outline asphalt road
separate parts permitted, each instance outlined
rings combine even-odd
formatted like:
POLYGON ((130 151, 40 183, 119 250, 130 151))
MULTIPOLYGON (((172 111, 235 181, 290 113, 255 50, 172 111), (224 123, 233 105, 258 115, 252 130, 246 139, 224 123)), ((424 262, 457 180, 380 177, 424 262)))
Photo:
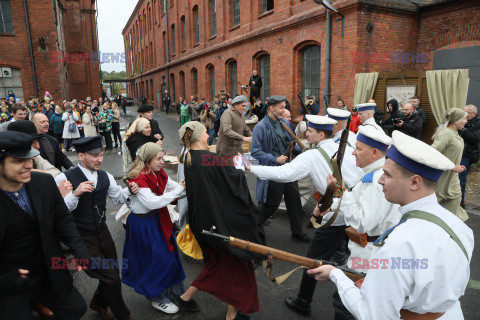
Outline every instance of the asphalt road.
MULTIPOLYGON (((170 316, 152 308, 149 301, 124 284, 122 289, 124 298, 132 314, 132 318, 145 320, 152 319, 214 319, 218 320, 225 319, 227 305, 208 294, 200 292, 194 297, 201 307, 201 312, 193 314, 180 313, 170 316)), ((305 318, 289 310, 284 303, 285 297, 297 295, 302 272, 298 270, 284 284, 277 286, 270 282, 260 267, 256 272, 260 304, 260 311, 253 315, 255 319, 301 319, 305 318)), ((308 245, 299 243, 290 239, 290 231, 288 219, 284 211, 279 210, 266 228, 267 242, 269 246, 301 255, 306 255, 308 245)), ((333 319, 332 295, 335 289, 334 284, 318 284, 315 293, 311 319, 333 319)), ((177 131, 180 125, 177 116, 167 116, 163 113, 155 115, 165 136, 165 149, 178 155, 181 149, 177 131)), ((467 289, 465 295, 461 299, 464 315, 467 320, 480 320, 480 310, 477 305, 480 300, 480 290, 467 289)), ((119 208, 108 201, 108 208, 109 215, 107 223, 117 247, 117 253, 121 258, 125 236, 125 232, 121 224, 116 222, 112 217, 119 208)), ((75 285, 88 303, 90 300, 99 281, 89 278, 85 273, 75 274, 75 285)), ((122 177, 123 162, 118 150, 106 152, 103 169, 111 173, 118 178, 122 177)), ((184 283, 187 288, 202 268, 202 262, 194 260, 181 254, 184 269, 187 276, 184 283)), ((467 225, 474 230, 476 240, 480 238, 480 206, 470 206, 466 207, 470 215, 467 225)), ((471 264, 471 278, 480 280, 480 259, 479 250, 476 245, 471 264)), ((275 274, 279 275, 289 271, 297 266, 279 261, 274 261, 275 274)), ((128 108, 127 116, 122 117, 121 128, 133 120, 136 115, 134 108, 128 108)), ((248 181, 253 200, 255 198, 255 178, 249 174, 248 181)), ((82 319, 99 319, 96 313, 90 310, 82 319)), ((167 173, 176 180, 176 172, 166 169, 167 173)), ((311 236, 313 230, 306 230, 307 234, 311 236)), ((76 159, 73 154, 69 154, 72 160, 76 159)), ((309 211, 308 205, 304 208, 309 211)))

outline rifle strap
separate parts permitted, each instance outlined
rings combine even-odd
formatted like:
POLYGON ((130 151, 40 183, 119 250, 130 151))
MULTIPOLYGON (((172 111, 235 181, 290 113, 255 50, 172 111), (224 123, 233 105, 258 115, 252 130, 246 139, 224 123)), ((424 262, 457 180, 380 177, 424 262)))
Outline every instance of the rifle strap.
POLYGON ((268 277, 274 284, 279 285, 280 285, 285 281, 296 271, 300 269, 308 269, 307 267, 301 266, 298 267, 280 276, 276 277, 273 274, 273 264, 272 257, 269 255, 267 260, 262 261, 262 266, 266 273, 268 277))
MULTIPOLYGON (((336 179, 339 192, 335 196, 340 199, 338 206, 331 218, 322 226, 317 222, 315 217, 312 217, 311 222, 314 228, 322 227, 327 228, 331 226, 336 219, 338 215, 343 195, 343 191, 342 187, 343 183, 343 178, 340 173, 340 168, 338 167, 337 158, 330 159, 327 153, 320 147, 316 149, 322 154, 333 173, 333 174, 336 179)), ((347 184, 344 185, 347 189, 349 188, 347 184)))

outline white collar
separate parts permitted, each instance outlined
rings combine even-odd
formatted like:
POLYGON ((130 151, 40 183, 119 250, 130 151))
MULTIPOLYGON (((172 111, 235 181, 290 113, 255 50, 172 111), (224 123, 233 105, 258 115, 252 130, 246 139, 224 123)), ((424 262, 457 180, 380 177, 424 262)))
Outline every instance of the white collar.
POLYGON ((375 118, 369 118, 363 123, 362 124, 362 125, 366 125, 372 123, 376 123, 374 119, 375 118))
POLYGON ((383 157, 368 165, 363 168, 361 168, 365 174, 367 174, 373 171, 383 167, 385 163, 385 157, 383 157))
POLYGON ((324 140, 323 140, 319 142, 315 145, 315 149, 316 148, 322 147, 321 146, 326 144, 330 141, 334 142, 333 141, 332 139, 326 139, 324 140))
POLYGON ((91 175, 95 176, 97 173, 97 171, 91 171, 81 166, 81 164, 78 165, 78 166, 82 171, 85 175, 91 175))
POLYGON ((415 210, 420 210, 428 205, 438 205, 438 200, 435 193, 432 193, 431 195, 421 198, 406 205, 399 208, 399 210, 402 215, 408 212, 415 210))

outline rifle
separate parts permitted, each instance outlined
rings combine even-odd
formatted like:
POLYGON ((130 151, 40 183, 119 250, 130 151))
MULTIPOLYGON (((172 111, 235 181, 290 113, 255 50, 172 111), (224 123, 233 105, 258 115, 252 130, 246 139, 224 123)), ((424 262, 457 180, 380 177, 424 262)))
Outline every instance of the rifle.
POLYGON ((299 99, 301 107, 301 108, 305 110, 306 114, 310 114, 309 110, 308 109, 305 105, 302 99, 302 97, 301 93, 297 93, 297 95, 299 99))
POLYGON ((279 122, 282 127, 291 137, 295 143, 299 145, 299 146, 302 150, 306 149, 306 147, 288 127, 283 121, 281 121, 279 117, 274 113, 274 115, 279 122))
MULTIPOLYGON (((334 175, 337 180, 337 186, 333 189, 327 188, 325 193, 322 197, 318 202, 320 212, 323 212, 331 207, 334 197, 341 198, 343 194, 343 180, 341 172, 341 166, 345 152, 348 142, 349 128, 351 121, 351 117, 349 117, 347 121, 347 125, 342 133, 340 142, 338 150, 331 159, 333 170, 334 175)), ((322 222, 323 217, 317 217, 313 216, 306 227, 317 226, 322 222)), ((339 209, 341 205, 339 205, 336 210, 332 217, 327 222, 323 227, 329 227, 335 220, 338 214, 339 209)))
POLYGON ((203 230, 202 234, 219 239, 229 245, 236 248, 261 255, 296 264, 311 269, 319 267, 323 265, 332 265, 344 272, 347 277, 354 281, 362 280, 366 274, 349 268, 344 266, 338 266, 337 263, 328 261, 311 259, 309 258, 297 255, 284 251, 261 245, 237 238, 225 236, 215 233, 209 231, 203 230))

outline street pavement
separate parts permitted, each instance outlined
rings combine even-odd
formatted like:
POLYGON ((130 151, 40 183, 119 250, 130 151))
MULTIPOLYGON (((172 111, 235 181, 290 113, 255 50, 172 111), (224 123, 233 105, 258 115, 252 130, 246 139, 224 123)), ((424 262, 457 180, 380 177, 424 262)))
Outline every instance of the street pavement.
MULTIPOLYGON (((298 270, 285 282, 279 286, 272 283, 261 268, 257 268, 256 273, 260 303, 260 311, 252 315, 256 319, 333 319, 334 315, 331 297, 335 290, 335 286, 331 283, 317 285, 310 317, 303 317, 289 310, 284 303, 285 296, 296 296, 300 283, 302 271, 298 270)), ((218 320, 225 319, 227 305, 207 293, 197 292, 195 299, 201 307, 200 313, 189 314, 181 312, 175 315, 167 315, 153 308, 146 298, 138 294, 130 287, 123 285, 122 290, 125 301, 131 311, 133 319, 147 320, 152 319, 213 319, 218 320)), ((265 227, 268 246, 287 251, 295 254, 306 255, 308 245, 291 240, 291 234, 287 215, 285 211, 277 210, 270 224, 265 227)), ((163 113, 156 112, 155 117, 165 135, 164 149, 178 155, 181 150, 180 141, 178 137, 179 120, 176 114, 167 116, 163 113)), ((480 320, 480 310, 477 305, 480 300, 480 290, 467 289, 465 294, 461 299, 465 320, 480 320)), ((109 201, 107 208, 109 214, 107 223, 116 245, 118 255, 121 259, 125 235, 125 231, 121 224, 115 221, 113 217, 119 208, 109 201)), ((106 151, 103 169, 111 173, 121 182, 123 164, 120 150, 106 151)), ((98 281, 90 278, 83 272, 75 275, 75 285, 88 303, 97 287, 98 281)), ((185 287, 189 286, 201 270, 203 263, 181 254, 184 269, 186 274, 185 287)), ((480 238, 480 206, 470 205, 466 208, 470 215, 467 225, 474 230, 476 240, 480 238)), ((479 250, 476 245, 471 264, 471 279, 480 280, 480 259, 479 250)), ((295 265, 280 261, 274 261, 274 271, 277 276, 296 268, 295 265)), ((122 129, 136 117, 136 109, 130 106, 125 117, 122 112, 121 127, 122 129)), ((248 183, 252 197, 255 202, 255 178, 248 172, 248 183)), ((99 319, 98 315, 90 309, 82 319, 99 319)), ((165 169, 170 177, 176 180, 176 172, 171 169, 165 169)), ((78 162, 74 154, 69 152, 69 157, 74 163, 78 162)), ((308 204, 303 208, 308 212, 312 211, 312 206, 308 204)), ((313 235, 313 230, 305 230, 309 237, 313 235)), ((306 224, 307 219, 305 215, 304 219, 306 224)))

